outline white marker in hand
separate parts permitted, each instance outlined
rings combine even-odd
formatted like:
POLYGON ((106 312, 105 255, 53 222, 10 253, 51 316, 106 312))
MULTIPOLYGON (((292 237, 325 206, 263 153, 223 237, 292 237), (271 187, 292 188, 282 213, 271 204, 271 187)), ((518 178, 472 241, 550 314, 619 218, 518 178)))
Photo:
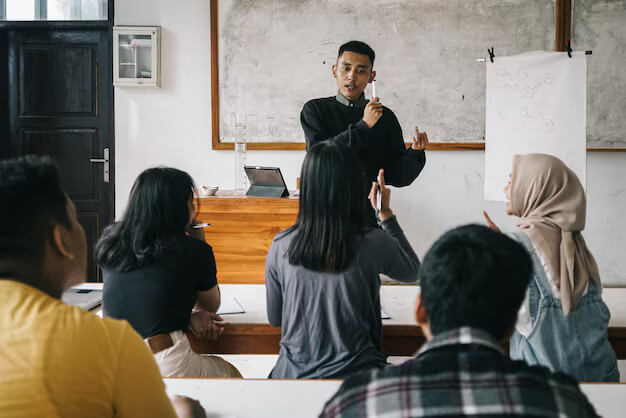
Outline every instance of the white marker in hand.
POLYGON ((377 97, 376 89, 376 85, 375 80, 372 80, 371 85, 372 83, 372 95, 373 97, 377 97))
POLYGON ((210 226, 210 223, 202 223, 198 224, 195 224, 191 225, 191 228, 197 229, 206 227, 210 226))

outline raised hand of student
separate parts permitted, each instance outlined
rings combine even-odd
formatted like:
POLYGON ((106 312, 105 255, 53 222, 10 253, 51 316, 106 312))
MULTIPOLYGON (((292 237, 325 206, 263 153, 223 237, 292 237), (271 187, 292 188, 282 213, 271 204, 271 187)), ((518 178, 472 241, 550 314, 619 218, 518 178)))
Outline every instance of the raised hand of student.
POLYGON ((378 121, 382 116, 383 112, 383 107, 381 103, 379 103, 379 97, 372 97, 369 102, 366 106, 364 110, 363 120, 369 128, 372 128, 378 121))
POLYGON ((224 329, 223 318, 215 313, 203 310, 191 312, 189 328, 196 338, 208 340, 215 340, 222 334, 224 329))
POLYGON ((428 137, 426 132, 420 132, 417 126, 415 126, 415 134, 412 139, 411 149, 416 150, 425 150, 429 143, 428 137))
POLYGON ((380 169, 378 176, 378 182, 373 182, 370 192, 368 197, 373 208, 377 210, 377 196, 379 192, 381 196, 381 203, 380 212, 378 215, 380 220, 383 221, 393 215, 393 213, 390 207, 390 189, 386 187, 384 176, 384 169, 380 169))
POLYGON ((491 220, 486 211, 483 211, 483 215, 487 223, 488 227, 497 232, 501 232, 501 229, 491 220))
POLYGON ((205 418, 206 416, 205 410, 204 410, 199 401, 185 396, 178 395, 174 395, 171 399, 171 401, 178 418, 205 418))

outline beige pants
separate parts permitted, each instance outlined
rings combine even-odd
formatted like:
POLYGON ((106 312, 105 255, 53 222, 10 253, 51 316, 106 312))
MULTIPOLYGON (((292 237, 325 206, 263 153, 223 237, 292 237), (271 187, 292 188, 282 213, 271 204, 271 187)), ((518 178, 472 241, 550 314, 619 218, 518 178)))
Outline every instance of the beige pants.
POLYGON ((175 331, 170 334, 175 345, 159 352, 154 355, 154 356, 163 377, 191 376, 196 377, 242 377, 239 371, 231 364, 217 356, 209 355, 203 355, 193 352, 186 336, 182 331, 175 331))

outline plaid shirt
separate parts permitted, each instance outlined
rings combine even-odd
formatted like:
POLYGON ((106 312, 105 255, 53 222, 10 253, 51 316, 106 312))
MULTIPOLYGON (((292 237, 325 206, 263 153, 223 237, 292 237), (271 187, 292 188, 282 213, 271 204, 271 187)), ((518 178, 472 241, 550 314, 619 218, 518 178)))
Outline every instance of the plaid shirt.
POLYGON ((416 358, 399 365, 357 374, 345 380, 339 390, 325 406, 320 417, 382 417, 467 416, 526 416, 549 417, 597 417, 595 410, 580 390, 576 381, 564 374, 550 372, 546 367, 530 366, 523 362, 510 360, 490 335, 478 329, 460 328, 436 336, 419 351, 416 358))

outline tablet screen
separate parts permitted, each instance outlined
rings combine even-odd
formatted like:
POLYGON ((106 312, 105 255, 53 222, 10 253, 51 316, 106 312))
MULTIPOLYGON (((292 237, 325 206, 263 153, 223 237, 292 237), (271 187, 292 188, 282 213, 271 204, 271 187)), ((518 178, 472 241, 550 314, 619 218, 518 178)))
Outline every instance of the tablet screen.
POLYGON ((279 168, 275 167, 258 167, 246 166, 245 169, 246 173, 251 185, 277 186, 282 187, 286 187, 281 173, 279 168))

